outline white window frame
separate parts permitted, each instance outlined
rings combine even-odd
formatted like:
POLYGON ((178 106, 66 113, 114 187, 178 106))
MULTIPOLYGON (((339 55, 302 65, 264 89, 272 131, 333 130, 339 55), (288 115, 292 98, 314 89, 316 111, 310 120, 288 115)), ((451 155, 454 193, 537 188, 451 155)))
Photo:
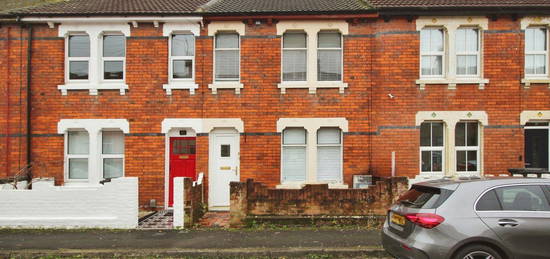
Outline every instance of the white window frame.
POLYGON ((91 59, 91 55, 92 41, 90 35, 84 32, 70 32, 65 38, 65 82, 74 83, 88 83, 90 80, 91 69, 91 65, 90 61, 91 59), (89 50, 90 55, 87 57, 69 57, 70 36, 88 36, 90 49, 89 50), (70 79, 70 61, 88 61, 88 79, 70 79))
POLYGON ((91 172, 89 170, 89 165, 88 168, 88 174, 87 179, 71 179, 69 173, 70 159, 88 159, 88 165, 93 162, 90 158, 90 148, 92 144, 90 141, 90 137, 89 133, 84 129, 71 129, 66 131, 64 135, 64 150, 65 148, 64 157, 65 155, 64 164, 64 181, 68 183, 86 183, 90 181, 90 176, 91 172), (69 154, 69 132, 86 132, 88 135, 88 141, 89 145, 88 150, 88 154, 69 154))
POLYGON ((445 150, 447 145, 446 140, 446 132, 447 126, 444 122, 440 121, 424 121, 423 123, 430 123, 430 146, 423 146, 419 145, 420 147, 419 158, 419 168, 421 174, 444 174, 446 167, 446 154, 445 150), (431 162, 430 166, 431 170, 429 171, 422 171, 422 151, 429 151, 431 152, 436 151, 441 151, 442 155, 442 160, 441 171, 433 171, 433 155, 431 158, 431 162), (433 134, 433 130, 432 123, 441 123, 443 127, 443 146, 432 146, 433 134))
MULTIPOLYGON (((465 123, 465 146, 458 146, 455 141, 455 150, 454 154, 456 158, 455 161, 455 166, 454 164, 455 169, 458 174, 465 173, 470 174, 474 173, 479 174, 481 165, 480 157, 481 151, 481 129, 479 121, 460 121, 457 123, 465 123), (457 151, 466 151, 466 163, 468 162, 468 158, 467 151, 476 151, 476 163, 477 161, 476 167, 476 171, 459 171, 457 167, 458 163, 458 158, 457 151), (468 123, 473 123, 477 124, 477 146, 467 146, 468 131, 467 127, 468 123)), ((456 127, 455 125, 455 137, 456 135, 456 127)))
MULTIPOLYGON (((474 52, 470 51, 466 51, 460 52, 456 49, 455 56, 456 56, 455 61, 455 72, 457 77, 460 78, 470 78, 474 77, 476 78, 480 77, 481 62, 480 53, 481 48, 482 44, 481 39, 481 31, 479 27, 467 26, 460 26, 456 31, 456 32, 462 29, 472 29, 477 31, 477 51, 474 52), (466 74, 462 75, 458 74, 458 57, 461 56, 472 56, 475 55, 476 57, 476 63, 477 67, 476 72, 475 74, 466 74)), ((457 40, 457 35, 455 35, 455 40, 457 40)))
POLYGON ((317 40, 317 57, 315 60, 315 64, 317 71, 317 75, 316 81, 321 82, 330 82, 341 83, 343 82, 344 70, 344 62, 343 58, 344 54, 343 37, 342 33, 340 31, 332 30, 321 30, 316 34, 317 40), (340 80, 334 80, 330 81, 326 80, 319 80, 319 73, 320 73, 317 62, 318 60, 318 52, 323 50, 339 50, 340 52, 340 80), (332 33, 338 33, 340 38, 340 48, 323 48, 319 47, 319 34, 322 33, 332 33))
MULTIPOLYGON (((337 127, 322 127, 317 130, 317 150, 319 150, 319 147, 339 147, 340 151, 340 169, 339 167, 340 172, 337 180, 335 181, 320 181, 319 178, 319 166, 317 166, 317 172, 316 176, 318 181, 322 183, 336 183, 340 184, 343 183, 343 139, 343 130, 337 127), (319 144, 319 131, 323 130, 324 129, 338 129, 339 131, 340 136, 338 144, 319 144)), ((319 164, 319 157, 317 157, 317 164, 319 164)))
POLYGON ((125 82, 126 76, 126 66, 127 46, 127 42, 126 38, 124 34, 119 32, 111 32, 105 31, 101 36, 99 49, 100 61, 100 73, 99 77, 102 82, 110 83, 114 82, 121 83, 125 82), (124 53, 124 57, 105 57, 103 52, 104 48, 104 36, 123 36, 124 53), (106 61, 123 61, 123 79, 104 79, 104 65, 106 61))
POLYGON ((190 32, 172 32, 169 37, 169 80, 171 83, 188 82, 194 82, 195 80, 196 62, 195 64, 196 48, 196 40, 194 34, 190 32), (189 35, 193 37, 194 55, 192 56, 172 56, 172 40, 174 35, 189 35), (192 71, 191 78, 173 78, 173 65, 174 61, 188 61, 189 59, 192 63, 192 71))
MULTIPOLYGON (((425 90, 427 85, 447 85, 448 89, 453 90, 460 84, 471 84, 478 85, 478 89, 483 90, 489 82, 489 79, 484 78, 484 57, 483 32, 489 29, 489 22, 487 17, 481 16, 421 16, 416 19, 416 30, 419 32, 426 28, 442 28, 444 33, 444 49, 442 69, 442 76, 428 76, 422 75, 422 56, 419 59, 419 79, 416 80, 416 84, 419 86, 420 90, 425 90), (478 71, 477 75, 457 75, 456 31, 460 28, 478 28, 478 71)), ((421 44, 419 48, 421 55, 422 55, 421 44)))
POLYGON ((420 59, 419 74, 421 78, 445 78, 447 75, 447 68, 446 64, 447 60, 446 55, 448 47, 446 43, 448 38, 447 34, 448 34, 444 27, 438 26, 434 26, 430 27, 425 27, 420 31, 429 30, 441 30, 442 34, 443 51, 422 51, 422 40, 420 40, 420 59), (422 64, 425 56, 431 57, 434 56, 441 56, 442 58, 441 71, 441 75, 422 75, 422 64))
POLYGON ((526 59, 528 55, 544 55, 545 57, 545 72, 542 74, 528 74, 527 71, 527 67, 525 64, 524 67, 525 78, 548 78, 549 74, 548 73, 549 67, 548 69, 549 61, 549 36, 548 27, 546 26, 530 26, 526 28, 526 31, 530 29, 534 29, 541 28, 545 29, 546 43, 546 50, 544 51, 528 51, 527 48, 527 34, 525 31, 524 44, 524 49, 525 53, 524 58, 524 64, 526 59))
POLYGON ((281 82, 307 83, 308 77, 308 70, 309 64, 308 59, 309 53, 308 49, 309 45, 309 39, 308 41, 309 36, 306 31, 297 30, 293 30, 295 31, 289 30, 291 31, 286 31, 282 36, 281 43, 281 47, 282 51, 281 56, 281 71, 280 78, 281 82), (284 72, 284 52, 287 51, 291 51, 293 50, 305 50, 306 52, 306 75, 305 80, 299 81, 285 81, 283 76, 284 72), (285 48, 284 45, 284 40, 285 34, 290 34, 297 33, 301 33, 305 34, 306 38, 306 44, 305 48, 285 48))
POLYGON ((299 184, 304 182, 307 181, 308 175, 308 136, 310 133, 305 128, 301 127, 287 127, 282 131, 281 138, 281 151, 280 155, 281 159, 281 167, 280 182, 283 184, 299 184), (285 147, 302 147, 304 148, 305 156, 305 169, 304 176, 305 180, 303 181, 284 181, 284 168, 283 168, 285 156, 284 158, 284 151, 285 147), (305 142, 304 144, 285 144, 284 141, 284 135, 286 130, 288 130, 289 129, 303 129, 305 133, 305 134, 304 138, 305 142))
POLYGON ((239 83, 241 79, 241 50, 240 52, 241 44, 241 36, 238 32, 230 31, 218 31, 214 37, 214 61, 213 63, 214 67, 213 72, 214 70, 214 82, 217 83, 239 83), (216 77, 216 57, 217 51, 237 51, 238 55, 238 76, 237 78, 227 79, 220 79, 216 77), (233 34, 237 35, 238 39, 237 38, 238 47, 236 48, 218 48, 216 45, 217 38, 219 34, 233 34))
POLYGON ((104 166, 104 159, 122 159, 122 173, 121 177, 125 177, 125 149, 126 141, 124 133, 122 130, 118 129, 102 129, 101 132, 100 136, 98 138, 98 143, 100 147, 99 154, 100 159, 99 170, 102 178, 105 179, 103 164, 104 166), (124 147, 123 153, 119 154, 104 154, 103 151, 103 133, 105 132, 121 132, 122 134, 123 147, 124 147))

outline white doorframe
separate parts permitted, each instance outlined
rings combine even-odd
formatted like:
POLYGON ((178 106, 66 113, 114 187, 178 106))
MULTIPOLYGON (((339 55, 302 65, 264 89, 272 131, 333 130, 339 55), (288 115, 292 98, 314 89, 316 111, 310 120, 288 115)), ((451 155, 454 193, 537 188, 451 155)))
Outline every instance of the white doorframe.
POLYGON ((237 174, 236 179, 240 179, 240 134, 238 130, 234 128, 213 128, 209 134, 209 143, 208 176, 208 198, 209 210, 216 211, 225 211, 229 210, 229 206, 225 207, 220 207, 212 206, 213 202, 212 198, 213 196, 213 180, 215 160, 214 158, 215 154, 214 153, 216 141, 215 142, 216 135, 233 135, 237 138, 235 142, 237 152, 236 157, 237 169, 237 174))

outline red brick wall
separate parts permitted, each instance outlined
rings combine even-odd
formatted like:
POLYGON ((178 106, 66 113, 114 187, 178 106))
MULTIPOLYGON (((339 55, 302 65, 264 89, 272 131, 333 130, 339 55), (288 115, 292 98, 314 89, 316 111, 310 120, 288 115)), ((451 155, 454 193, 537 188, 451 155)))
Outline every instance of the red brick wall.
MULTIPOLYGON (((280 80, 281 39, 275 36, 276 24, 246 25, 246 34, 241 40, 241 80, 245 87, 238 96, 231 90, 220 89, 215 96, 207 86, 212 82, 213 64, 213 39, 203 30, 196 42, 196 81, 199 85, 195 95, 190 95, 188 90, 174 90, 171 96, 167 96, 161 85, 167 83, 168 63, 168 38, 162 36, 162 28, 145 22, 131 28, 131 36, 127 41, 127 59, 126 80, 130 90, 122 97, 118 91, 101 90, 97 96, 90 96, 87 91, 69 91, 68 96, 62 96, 56 86, 64 83, 64 40, 57 37, 57 29, 51 29, 44 25, 34 26, 33 59, 33 111, 33 156, 37 167, 36 176, 55 176, 59 185, 63 178, 63 136, 57 135, 57 124, 60 119, 87 118, 122 118, 130 121, 130 133, 126 138, 126 176, 140 176, 140 204, 145 205, 151 199, 156 199, 161 205, 164 199, 164 162, 165 137, 160 134, 161 121, 166 118, 242 118, 246 131, 241 137, 241 179, 252 178, 271 187, 280 182, 280 136, 275 135, 277 119, 292 117, 346 117, 349 122, 349 133, 344 136, 344 178, 346 184, 352 184, 352 175, 370 172, 380 176, 389 176, 391 169, 391 152, 396 151, 396 166, 398 175, 413 177, 419 172, 419 131, 415 126, 415 116, 418 111, 484 110, 488 113, 490 126, 483 130, 484 169, 486 173, 501 173, 510 167, 520 167, 524 163, 518 159, 523 155, 523 131, 519 126, 519 115, 522 110, 549 109, 550 91, 546 86, 534 85, 525 90, 520 84, 523 68, 523 34, 519 32, 519 20, 501 16, 498 20, 489 22, 489 31, 483 34, 485 77, 491 81, 482 91, 475 85, 458 85, 456 90, 449 90, 446 85, 427 85, 424 91, 415 84, 419 69, 419 36, 414 23, 402 18, 371 20, 349 25, 350 36, 344 37, 344 82, 349 84, 343 95, 336 89, 319 89, 315 95, 309 94, 307 89, 290 89, 282 96, 277 86, 280 80), (395 98, 389 98, 390 92, 395 98)), ((1 40, 0 45, 0 56, 5 57, 9 52, 10 58, 0 60, 0 92, 1 96, 0 119, 0 177, 13 173, 24 164, 24 138, 12 136, 8 153, 4 127, 9 122, 9 134, 25 133, 18 125, 24 120, 24 106, 18 106, 20 89, 24 92, 24 42, 17 40, 1 40), (9 89, 10 113, 7 121, 6 94, 9 89)), ((197 172, 208 173, 208 136, 198 136, 197 141, 197 172)), ((1 26, 0 37, 19 37, 19 27, 1 26)))

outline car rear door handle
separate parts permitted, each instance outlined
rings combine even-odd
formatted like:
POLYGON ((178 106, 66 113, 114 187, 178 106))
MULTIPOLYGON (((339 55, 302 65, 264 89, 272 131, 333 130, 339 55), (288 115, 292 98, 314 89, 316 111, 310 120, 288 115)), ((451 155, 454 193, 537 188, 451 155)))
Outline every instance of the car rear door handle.
POLYGON ((510 227, 514 227, 518 225, 518 222, 516 220, 510 219, 500 219, 498 222, 499 225, 503 227, 510 226, 510 227))

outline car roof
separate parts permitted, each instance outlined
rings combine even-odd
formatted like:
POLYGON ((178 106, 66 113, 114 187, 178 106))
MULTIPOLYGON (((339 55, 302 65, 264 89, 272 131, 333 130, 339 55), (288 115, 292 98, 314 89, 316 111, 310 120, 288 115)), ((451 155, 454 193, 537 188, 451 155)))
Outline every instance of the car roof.
POLYGON ((460 184, 487 184, 487 186, 493 186, 509 184, 539 183, 550 184, 550 179, 546 178, 515 177, 461 177, 457 178, 445 178, 423 182, 413 184, 416 185, 429 187, 449 189, 453 190, 457 188, 460 184))

